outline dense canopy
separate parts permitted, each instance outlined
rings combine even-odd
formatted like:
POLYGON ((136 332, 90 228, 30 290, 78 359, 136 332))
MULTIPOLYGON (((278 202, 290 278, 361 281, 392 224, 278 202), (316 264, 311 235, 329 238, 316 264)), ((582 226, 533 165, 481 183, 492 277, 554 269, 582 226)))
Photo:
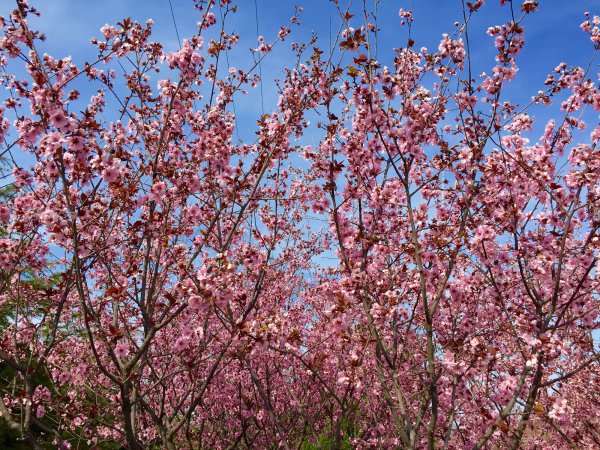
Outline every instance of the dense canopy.
POLYGON ((519 78, 520 54, 527 42, 525 31, 545 2, 500 0, 505 14, 486 26, 491 59, 474 64, 468 35, 475 17, 490 6, 482 0, 457 5, 464 20, 451 30, 439 30, 439 47, 423 49, 412 37, 413 12, 401 9, 392 59, 377 58, 378 12, 364 3, 334 2, 342 28, 330 38, 297 41, 294 33, 303 26, 300 7, 274 37, 260 37, 249 64, 227 60, 239 38, 226 24, 237 7, 231 0, 193 0, 198 20, 197 33, 182 40, 180 49, 171 53, 153 39, 153 23, 127 19, 103 27, 91 42, 87 63, 44 54, 42 31, 28 25, 39 12, 24 0, 17 0, 12 14, 0 19, 0 82, 3 87, 0 126, 3 184, 0 195, 0 438, 35 448, 219 449, 250 448, 551 449, 600 448, 599 286, 600 212, 600 96, 596 53, 600 48, 600 16, 581 16, 581 32, 587 34, 588 65, 576 68, 560 62, 540 85, 520 84, 520 104, 505 93, 519 78), (278 101, 242 125, 233 103, 262 82, 259 69, 276 48, 292 48, 278 83, 278 101), (256 132, 248 143, 236 133, 241 126, 256 132))

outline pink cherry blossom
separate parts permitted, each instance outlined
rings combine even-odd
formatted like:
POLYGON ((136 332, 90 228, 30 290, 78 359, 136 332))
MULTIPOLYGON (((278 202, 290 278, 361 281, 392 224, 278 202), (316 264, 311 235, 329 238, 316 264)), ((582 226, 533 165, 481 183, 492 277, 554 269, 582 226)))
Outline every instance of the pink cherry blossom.
MULTIPOLYGON (((7 96, 0 110, 4 186, 0 202, 0 361, 2 365, 1 420, 34 449, 107 446, 118 448, 329 448, 485 449, 597 448, 600 423, 600 372, 598 361, 600 238, 600 129, 594 116, 600 108, 599 75, 591 70, 598 47, 600 18, 587 14, 581 28, 582 44, 571 43, 581 67, 555 61, 538 81, 528 78, 524 60, 537 54, 527 28, 539 29, 544 3, 524 0, 502 8, 477 0, 458 7, 456 28, 435 31, 440 44, 425 48, 415 30, 428 19, 400 9, 398 44, 385 50, 385 20, 367 6, 332 2, 342 28, 331 40, 295 36, 290 46, 280 44, 300 25, 299 7, 288 23, 266 30, 247 60, 234 47, 259 35, 237 36, 226 19, 246 3, 190 1, 193 34, 177 44, 156 42, 152 23, 125 19, 106 25, 74 59, 38 53, 55 45, 44 41, 37 9, 20 0, 14 12, 0 20, 0 63, 7 96), (245 92, 269 79, 266 63, 288 62, 276 84, 276 100, 251 118, 254 101, 243 103, 245 92), (290 49, 290 58, 268 60, 290 49)), ((545 22, 547 32, 564 32, 545 22)))
POLYGON ((109 166, 102 171, 102 179, 107 182, 110 183, 114 182, 118 180, 120 175, 120 171, 118 167, 110 166, 109 166))
POLYGON ((129 354, 129 351, 128 344, 124 342, 120 342, 114 349, 114 353, 118 358, 123 359, 129 354))

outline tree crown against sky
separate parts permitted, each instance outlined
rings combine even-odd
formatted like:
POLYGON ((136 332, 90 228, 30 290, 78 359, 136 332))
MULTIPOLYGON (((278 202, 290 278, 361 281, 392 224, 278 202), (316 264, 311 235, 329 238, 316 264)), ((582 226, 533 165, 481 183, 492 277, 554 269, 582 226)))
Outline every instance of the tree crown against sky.
POLYGON ((96 16, 79 12, 64 0, 41 12, 22 0, 1 18, 0 61, 5 92, 1 112, 2 155, 8 165, 0 205, 1 417, 11 436, 31 447, 96 448, 590 448, 600 445, 598 399, 598 260, 600 217, 599 91, 596 54, 600 44, 600 18, 589 12, 564 11, 558 2, 482 1, 390 6, 391 2, 307 2, 304 10, 281 3, 198 0, 147 4, 159 19, 108 17, 90 43, 79 37, 96 16), (56 17, 81 17, 60 27, 56 17), (280 20, 280 7, 292 16, 280 20))

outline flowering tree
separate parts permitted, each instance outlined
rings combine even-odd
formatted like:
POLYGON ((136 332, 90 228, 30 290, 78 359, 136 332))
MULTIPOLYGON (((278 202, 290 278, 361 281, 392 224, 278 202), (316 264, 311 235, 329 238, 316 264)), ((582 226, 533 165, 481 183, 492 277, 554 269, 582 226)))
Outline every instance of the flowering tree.
MULTIPOLYGON (((366 9, 356 16, 336 3, 343 25, 330 55, 320 49, 316 38, 305 44, 291 44, 297 60, 280 81, 278 105, 258 118, 254 143, 238 141, 232 101, 262 80, 254 72, 263 57, 291 33, 297 14, 270 43, 261 38, 250 70, 222 69, 223 56, 239 40, 224 25, 236 8, 230 1, 194 1, 200 20, 197 33, 170 54, 152 39, 152 21, 142 25, 128 19, 101 29, 102 36, 92 40, 98 56, 81 65, 38 52, 43 36, 28 25, 28 16, 40 14, 23 0, 9 17, 0 19, 3 83, 9 92, 2 109, 3 154, 11 158, 13 191, 1 204, 0 306, 6 315, 0 342, 3 420, 30 446, 158 448, 533 448, 589 448, 600 445, 600 412, 596 409, 600 354, 594 339, 599 326, 598 263, 600 216, 600 127, 583 121, 587 110, 600 111, 600 92, 588 69, 559 64, 527 106, 512 104, 503 94, 516 75, 526 22, 538 3, 511 4, 512 20, 489 28, 496 50, 495 64, 479 80, 473 74, 468 37, 469 23, 484 1, 468 3, 456 33, 443 36, 436 52, 414 48, 411 11, 399 11, 408 36, 387 66, 376 59, 376 15, 366 9), (538 126, 531 110, 552 107, 559 106, 535 138, 538 126), (299 145, 299 139, 310 132, 319 144, 299 145), (320 262, 326 253, 338 260, 327 267, 320 262), (320 119, 313 130, 307 119, 317 113, 320 119), (583 129, 587 135, 582 144, 574 136, 583 129), (79 91, 94 89, 88 99, 79 91)), ((580 28, 590 35, 592 51, 600 45, 599 17, 588 15, 580 28)))

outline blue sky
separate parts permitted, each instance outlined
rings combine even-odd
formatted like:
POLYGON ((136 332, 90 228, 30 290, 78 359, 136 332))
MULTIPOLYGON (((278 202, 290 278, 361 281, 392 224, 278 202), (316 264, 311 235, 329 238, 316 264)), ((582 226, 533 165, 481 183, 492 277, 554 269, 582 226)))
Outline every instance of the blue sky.
MULTIPOLYGON (((40 49, 58 58, 70 55, 78 66, 95 58, 96 52, 89 39, 100 34, 99 30, 105 23, 114 24, 126 17, 143 22, 150 18, 154 20, 155 40, 162 42, 167 52, 177 50, 179 45, 168 0, 106 0, 97 2, 81 0, 30 0, 42 13, 41 17, 29 20, 32 26, 46 34, 47 40, 40 49)), ((287 25, 297 3, 303 7, 300 27, 294 27, 292 36, 270 53, 262 65, 265 113, 276 105, 277 93, 272 80, 281 76, 283 68, 291 63, 290 43, 295 40, 306 41, 313 31, 320 37, 319 47, 327 51, 330 44, 330 31, 334 38, 342 20, 330 0, 238 0, 239 11, 228 19, 226 29, 241 35, 240 44, 228 55, 230 67, 248 68, 254 63, 249 49, 257 46, 257 32, 271 42, 282 25, 287 25)), ((579 28, 586 11, 600 15, 600 0, 541 0, 539 11, 525 19, 526 46, 517 61, 521 71, 505 92, 505 100, 526 103, 543 85, 546 76, 562 60, 569 65, 587 66, 593 50, 588 38, 579 28)), ((413 9, 415 18, 412 33, 416 48, 425 47, 436 49, 442 33, 451 34, 456 28, 454 23, 462 20, 461 0, 364 0, 370 10, 377 4, 378 44, 378 58, 382 65, 392 65, 393 48, 405 45, 407 29, 400 25, 399 8, 413 9)), ((487 0, 484 8, 474 16, 469 28, 474 77, 483 71, 490 72, 495 63, 493 41, 486 33, 487 27, 510 21, 511 8, 500 6, 500 0, 487 0)), ((240 136, 246 142, 253 141, 257 117, 262 115, 260 89, 255 89, 244 97, 238 96, 235 103, 240 136)), ((171 0, 179 34, 182 39, 195 33, 200 15, 193 7, 191 0, 171 0)), ((547 119, 558 113, 556 106, 549 109, 535 109, 539 121, 532 137, 536 138, 547 119)), ((361 26, 362 0, 353 0, 354 27, 361 26)), ((5 0, 0 3, 0 15, 6 16, 14 6, 14 0, 5 0)), ((310 129, 301 143, 312 144, 318 142, 318 134, 310 129)), ((78 86, 83 94, 92 94, 98 86, 78 86)), ((595 78, 598 70, 597 60, 590 75, 595 78)), ((520 2, 515 1, 515 10, 518 15, 520 2)), ((598 122, 596 115, 590 118, 592 124, 598 122)), ((587 132, 577 137, 585 141, 587 132)), ((228 68, 224 63, 221 69, 224 74, 228 68)), ((23 158, 20 163, 28 165, 23 158)), ((88 83, 83 79, 77 83, 88 83)))
MULTIPOLYGON (((179 47, 168 0, 106 0, 102 1, 66 0, 32 1, 42 12, 42 17, 31 21, 32 25, 45 33, 48 39, 42 50, 56 57, 71 55, 77 64, 94 57, 95 52, 89 42, 91 37, 100 35, 99 28, 106 23, 113 24, 128 16, 143 23, 150 17, 155 21, 155 39, 161 41, 167 50, 175 50, 179 47)), ((280 75, 282 69, 290 60, 289 43, 293 40, 305 40, 313 30, 320 36, 320 47, 328 49, 330 31, 335 36, 340 24, 340 18, 331 2, 325 0, 240 0, 237 14, 228 19, 228 29, 237 32, 241 37, 239 46, 229 54, 230 65, 246 69, 253 63, 249 48, 256 47, 256 6, 258 10, 258 32, 270 41, 276 34, 280 25, 286 25, 293 12, 295 3, 301 5, 304 11, 301 17, 302 26, 294 29, 292 37, 267 57, 262 66, 265 113, 276 103, 276 94, 272 80, 280 75)), ((600 15, 600 2, 596 0, 541 0, 539 11, 526 19, 526 46, 518 61, 520 72, 509 92, 515 102, 522 93, 524 102, 541 87, 546 75, 561 61, 574 65, 587 65, 591 51, 591 44, 579 28, 585 10, 600 15)), ((455 29, 454 22, 462 20, 461 0, 378 0, 379 43, 377 56, 382 64, 391 65, 392 49, 406 43, 406 28, 400 26, 399 8, 413 9, 415 17, 413 32, 416 47, 436 48, 442 33, 451 34, 455 29)), ((502 23, 510 18, 510 7, 500 7, 500 0, 487 0, 485 6, 475 17, 470 27, 470 36, 475 75, 483 71, 489 72, 493 66, 494 51, 491 38, 484 33, 488 26, 502 23)), ((182 38, 193 34, 200 14, 193 9, 191 0, 171 0, 179 33, 182 38)), ((245 99, 238 99, 236 107, 240 122, 255 124, 256 117, 261 114, 260 94, 258 89, 245 99)), ((6 0, 0 3, 0 15, 8 15, 15 2, 6 0)), ((362 0, 354 0, 354 13, 362 9, 362 0)), ((374 7, 376 0, 365 0, 368 7, 374 7)), ((518 14, 519 2, 515 2, 515 10, 518 14)), ((243 135, 252 130, 241 130, 243 135)), ((356 13, 357 25, 360 19, 356 13)))

